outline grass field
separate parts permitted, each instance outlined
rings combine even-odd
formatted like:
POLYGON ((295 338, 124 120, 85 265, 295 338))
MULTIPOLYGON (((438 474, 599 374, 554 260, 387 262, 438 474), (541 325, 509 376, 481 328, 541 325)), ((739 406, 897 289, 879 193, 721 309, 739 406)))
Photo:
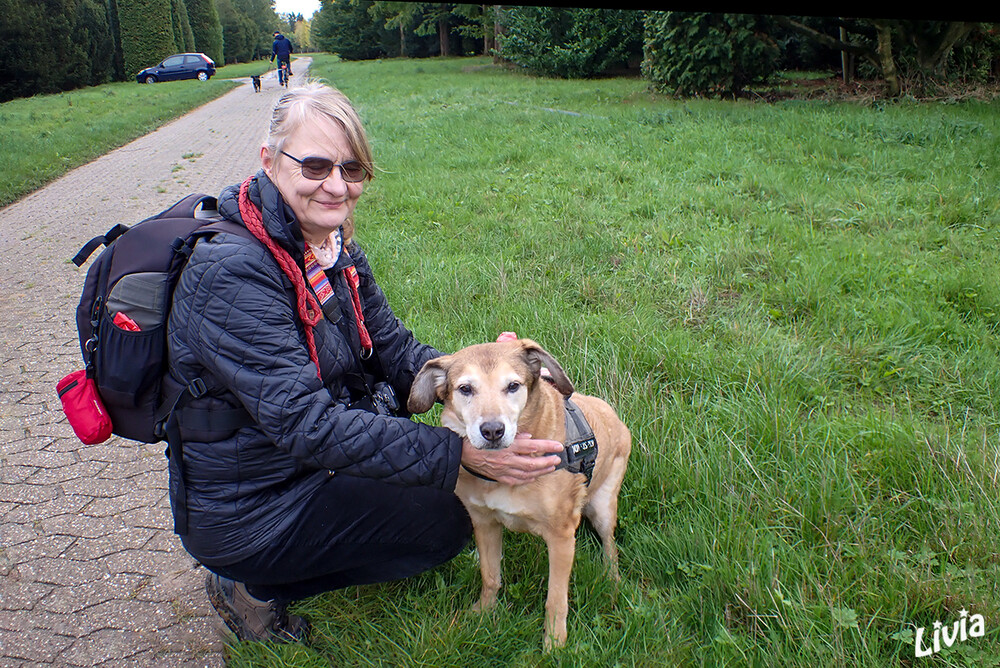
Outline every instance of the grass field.
POLYGON ((540 653, 547 557, 540 538, 508 534, 500 606, 483 617, 467 611, 478 595, 478 566, 472 549, 444 567, 408 581, 327 594, 298 604, 315 624, 311 647, 239 645, 230 649, 232 666, 796 666, 997 665, 1000 652, 998 503, 1000 396, 998 257, 1000 114, 996 103, 864 105, 794 102, 771 105, 652 99, 639 80, 556 81, 497 70, 486 60, 450 60, 314 64, 312 72, 336 84, 356 103, 368 127, 381 170, 358 205, 359 236, 398 314, 422 339, 444 350, 491 339, 507 328, 538 340, 561 361, 579 388, 608 398, 632 429, 636 447, 621 497, 622 582, 617 588, 606 582, 597 539, 581 529, 566 648, 548 657, 540 653), (925 626, 927 647, 936 621, 951 626, 963 609, 986 619, 986 633, 926 658, 915 659, 915 630, 925 626))
MULTIPOLYGON (((544 544, 533 536, 506 534, 503 588, 497 610, 480 616, 468 611, 478 594, 478 566, 471 548, 443 567, 407 581, 330 593, 295 605, 314 622, 310 645, 233 644, 227 651, 230 666, 865 666, 1000 666, 1000 546, 998 500, 1000 469, 1000 271, 1000 107, 995 103, 857 105, 798 101, 764 104, 654 99, 639 80, 555 81, 497 69, 486 58, 346 63, 319 56, 311 69, 348 93, 366 122, 380 170, 357 206, 358 235, 397 314, 424 341, 447 351, 513 330, 537 340, 558 358, 579 390, 607 397, 632 430, 635 444, 621 499, 619 539, 623 580, 617 587, 607 581, 594 535, 580 530, 566 648, 546 656, 540 651, 547 567, 544 544), (922 627, 927 648, 937 621, 950 628, 964 612, 985 618, 985 636, 969 638, 926 658, 915 658, 915 633, 922 627)), ((25 121, 7 104, 0 106, 3 153, 25 121)), ((81 93, 119 99, 116 88, 81 93)))

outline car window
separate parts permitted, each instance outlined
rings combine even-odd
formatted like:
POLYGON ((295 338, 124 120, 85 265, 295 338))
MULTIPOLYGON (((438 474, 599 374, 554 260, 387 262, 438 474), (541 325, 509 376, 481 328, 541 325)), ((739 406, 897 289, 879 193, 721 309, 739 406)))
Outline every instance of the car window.
POLYGON ((163 67, 174 67, 178 66, 182 64, 184 59, 183 56, 173 56, 166 58, 163 62, 163 67))
POLYGON ((204 61, 199 57, 194 55, 186 55, 185 58, 185 64, 193 64, 198 65, 203 64, 204 61))

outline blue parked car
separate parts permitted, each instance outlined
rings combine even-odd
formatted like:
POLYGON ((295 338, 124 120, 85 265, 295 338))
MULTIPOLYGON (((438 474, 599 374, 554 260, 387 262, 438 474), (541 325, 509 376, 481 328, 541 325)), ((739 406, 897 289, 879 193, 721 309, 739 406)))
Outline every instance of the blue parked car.
POLYGON ((151 84, 156 82, 196 78, 201 81, 206 81, 217 72, 214 61, 203 53, 187 53, 173 55, 166 58, 158 65, 144 69, 137 74, 136 78, 138 82, 151 84))

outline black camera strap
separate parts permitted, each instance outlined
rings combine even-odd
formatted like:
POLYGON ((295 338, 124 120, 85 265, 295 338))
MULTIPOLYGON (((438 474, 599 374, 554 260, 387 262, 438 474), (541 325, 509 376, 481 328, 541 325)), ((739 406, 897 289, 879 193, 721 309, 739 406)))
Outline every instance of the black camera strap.
MULTIPOLYGON (((373 388, 378 382, 388 382, 374 342, 370 353, 366 358, 355 346, 356 329, 352 332, 353 323, 349 322, 350 318, 344 314, 335 290, 335 297, 322 302, 322 309, 326 318, 338 328, 346 342, 354 360, 354 370, 345 373, 345 383, 355 401, 352 405, 376 412, 374 407, 375 395, 373 388)), ((326 271, 328 279, 334 284, 342 273, 331 269, 326 271)))

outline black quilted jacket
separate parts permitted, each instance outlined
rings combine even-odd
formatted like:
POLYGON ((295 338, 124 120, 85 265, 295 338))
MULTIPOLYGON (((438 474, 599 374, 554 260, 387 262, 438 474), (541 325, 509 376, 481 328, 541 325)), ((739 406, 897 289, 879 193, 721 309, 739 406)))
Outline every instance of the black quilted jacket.
MULTIPOLYGON (((257 241, 222 232, 196 246, 176 288, 167 330, 170 365, 166 388, 201 376, 212 390, 192 405, 201 408, 245 407, 254 424, 216 441, 188 430, 183 432, 184 478, 188 511, 188 531, 181 539, 191 554, 208 565, 223 565, 240 560, 281 539, 322 481, 332 474, 370 477, 398 485, 454 489, 461 455, 461 440, 449 430, 347 407, 353 398, 344 374, 358 369, 358 341, 348 288, 340 271, 332 282, 347 326, 338 327, 325 318, 314 329, 323 381, 309 356, 303 328, 296 311, 293 287, 266 248, 257 241)), ((389 379, 404 407, 413 377, 425 361, 441 354, 416 340, 392 312, 361 249, 352 242, 335 267, 336 271, 353 261, 358 271, 366 323, 389 379)), ((264 224, 273 238, 302 265, 303 240, 290 210, 262 171, 250 188, 251 200, 262 209, 264 224)), ((225 189, 218 200, 221 214, 239 221, 238 185, 225 189)), ((176 460, 170 459, 170 497, 176 514, 179 476, 176 460)))

